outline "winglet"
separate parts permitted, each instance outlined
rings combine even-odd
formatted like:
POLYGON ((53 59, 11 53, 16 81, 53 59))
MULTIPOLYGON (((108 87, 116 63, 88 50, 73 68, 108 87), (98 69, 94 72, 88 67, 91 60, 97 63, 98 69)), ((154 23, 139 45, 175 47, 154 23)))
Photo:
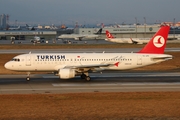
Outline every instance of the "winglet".
POLYGON ((107 30, 106 31, 106 37, 109 39, 114 38, 112 34, 107 30))
POLYGON ((157 31, 156 33, 146 45, 143 49, 138 52, 139 53, 146 53, 159 54, 163 54, 165 49, 167 39, 170 28, 170 26, 163 26, 159 29, 158 33, 157 31))

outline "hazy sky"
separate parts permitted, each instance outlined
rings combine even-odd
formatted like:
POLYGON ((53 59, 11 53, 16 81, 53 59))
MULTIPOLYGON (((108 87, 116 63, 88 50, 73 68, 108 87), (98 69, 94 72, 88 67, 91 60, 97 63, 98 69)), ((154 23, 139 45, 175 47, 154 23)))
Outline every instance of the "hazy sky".
POLYGON ((169 21, 173 21, 174 17, 176 21, 180 21, 180 0, 0 0, 0 14, 9 14, 10 16, 9 22, 14 23, 17 19, 17 22, 36 24, 62 24, 60 23, 69 24, 74 24, 76 21, 80 24, 94 24, 103 23, 108 24, 113 23, 111 24, 117 23, 121 24, 122 22, 127 23, 135 23, 135 16, 139 22, 144 24, 144 16, 146 19, 147 23, 153 23, 157 21, 162 21, 160 22, 169 21))

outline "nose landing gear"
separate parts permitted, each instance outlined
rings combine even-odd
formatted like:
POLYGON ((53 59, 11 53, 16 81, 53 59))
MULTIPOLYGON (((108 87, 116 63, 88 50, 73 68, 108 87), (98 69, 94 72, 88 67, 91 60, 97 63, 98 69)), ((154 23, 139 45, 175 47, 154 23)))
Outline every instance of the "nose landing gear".
POLYGON ((29 81, 30 81, 30 72, 28 72, 27 75, 26 80, 29 81))

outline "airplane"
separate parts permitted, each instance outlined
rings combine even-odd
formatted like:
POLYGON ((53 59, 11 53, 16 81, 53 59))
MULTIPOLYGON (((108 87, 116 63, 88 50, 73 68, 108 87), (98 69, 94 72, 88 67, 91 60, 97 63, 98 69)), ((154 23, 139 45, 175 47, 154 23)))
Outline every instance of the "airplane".
POLYGON ((148 43, 150 38, 130 38, 133 44, 143 44, 148 43))
POLYGON ((17 26, 19 27, 14 28, 16 27, 8 28, 8 30, 20 30, 21 28, 21 26, 17 26))
POLYGON ((93 38, 97 38, 100 36, 98 35, 102 33, 102 28, 100 28, 98 32, 94 34, 63 34, 59 36, 58 35, 58 39, 71 38, 75 39, 76 40, 80 40, 80 41, 84 38, 88 38, 86 39, 93 38))
POLYGON ((26 26, 27 29, 32 31, 38 29, 38 28, 33 26, 33 27, 28 25, 27 23, 26 26))
POLYGON ((41 38, 37 36, 34 36, 34 38, 30 40, 32 43, 41 43, 45 41, 43 40, 41 40, 41 38))
POLYGON ((175 39, 180 40, 180 34, 169 34, 168 37, 169 40, 174 40, 175 39))
POLYGON ((104 40, 111 42, 120 43, 126 43, 135 44, 139 44, 148 43, 150 38, 115 38, 107 29, 106 32, 106 37, 108 37, 104 40))
POLYGON ((27 76, 26 80, 29 81, 30 79, 30 72, 38 72, 42 71, 47 72, 52 72, 56 75, 61 79, 68 79, 76 77, 74 76, 79 76, 87 81, 91 81, 91 77, 89 76, 89 72, 100 72, 106 70, 125 70, 137 68, 141 67, 158 63, 172 59, 172 55, 164 54, 164 50, 166 45, 167 38, 169 31, 170 27, 168 26, 162 26, 145 46, 145 47, 140 50, 139 52, 135 53, 104 53, 106 52, 100 53, 35 53, 23 54, 16 56, 11 60, 9 62, 5 63, 4 67, 7 69, 15 71, 22 71, 27 72, 27 76))

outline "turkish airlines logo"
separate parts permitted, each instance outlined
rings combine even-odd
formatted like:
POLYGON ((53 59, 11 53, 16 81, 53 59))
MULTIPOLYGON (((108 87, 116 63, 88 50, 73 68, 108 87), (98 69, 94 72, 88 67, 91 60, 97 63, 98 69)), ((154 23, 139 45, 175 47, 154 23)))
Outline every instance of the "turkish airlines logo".
POLYGON ((161 36, 156 36, 153 40, 154 47, 155 45, 158 49, 159 48, 163 46, 164 46, 165 42, 165 39, 161 36))
POLYGON ((111 34, 108 32, 106 32, 106 36, 109 38, 112 38, 111 34))
POLYGON ((111 34, 109 33, 107 33, 108 38, 111 38, 111 34))

